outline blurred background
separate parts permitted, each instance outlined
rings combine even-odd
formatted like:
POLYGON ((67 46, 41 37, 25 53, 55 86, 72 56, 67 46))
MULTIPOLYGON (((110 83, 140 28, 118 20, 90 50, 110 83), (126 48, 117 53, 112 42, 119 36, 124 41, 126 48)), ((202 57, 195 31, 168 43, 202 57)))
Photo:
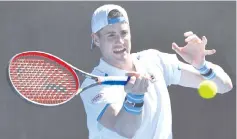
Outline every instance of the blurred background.
POLYGON ((201 37, 205 35, 208 40, 207 48, 217 50, 216 54, 207 57, 207 60, 219 65, 228 73, 232 80, 234 87, 231 92, 221 95, 217 95, 213 100, 205 100, 199 97, 196 89, 185 88, 178 86, 173 86, 169 87, 172 107, 173 119, 173 133, 174 139, 235 139, 236 126, 236 27, 236 2, 210 2, 206 1, 194 2, 183 1, 169 2, 162 1, 146 2, 98 2, 85 2, 80 1, 66 2, 14 2, 0 1, 0 62, 1 66, 0 75, 0 139, 7 139, 88 139, 88 131, 86 125, 86 117, 80 96, 76 97, 69 102, 61 106, 48 108, 29 104, 14 93, 7 80, 7 68, 10 58, 17 53, 24 51, 37 50, 48 52, 53 54, 63 59, 77 67, 89 72, 98 64, 100 56, 99 48, 90 52, 91 35, 90 22, 94 10, 98 7, 104 4, 118 4, 126 9, 130 20, 132 37, 132 53, 150 48, 169 53, 175 53, 171 48, 172 42, 176 42, 180 47, 185 45, 183 33, 187 31, 192 31, 196 34, 201 37))

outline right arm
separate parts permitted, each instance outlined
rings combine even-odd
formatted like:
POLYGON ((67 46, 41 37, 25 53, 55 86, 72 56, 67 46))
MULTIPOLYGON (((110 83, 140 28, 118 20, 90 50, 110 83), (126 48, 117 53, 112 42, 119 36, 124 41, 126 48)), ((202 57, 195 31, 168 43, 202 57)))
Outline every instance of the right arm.
MULTIPOLYGON (((134 114, 126 111, 124 107, 121 108, 121 104, 115 103, 114 104, 110 104, 106 109, 104 113, 98 121, 101 124, 106 128, 111 130, 124 137, 128 138, 132 138, 135 134, 138 129, 139 129, 141 122, 142 112, 139 114, 134 114)), ((140 76, 137 74, 138 75, 137 78, 135 76, 131 76, 131 78, 125 87, 125 91, 131 93, 131 92, 134 94, 145 94, 143 93, 147 92, 148 82, 148 78, 140 76)), ((129 74, 132 75, 134 75, 134 73, 129 74)))

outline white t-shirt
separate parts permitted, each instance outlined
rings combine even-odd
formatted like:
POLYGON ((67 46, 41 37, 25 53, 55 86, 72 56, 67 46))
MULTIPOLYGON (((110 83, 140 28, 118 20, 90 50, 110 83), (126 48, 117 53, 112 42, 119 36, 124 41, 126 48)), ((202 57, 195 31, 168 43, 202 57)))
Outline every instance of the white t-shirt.
MULTIPOLYGON (((153 49, 147 50, 132 54, 133 58, 133 62, 136 68, 138 73, 146 73, 150 74, 154 76, 154 81, 149 83, 148 92, 145 93, 143 110, 142 121, 141 125, 135 135, 133 139, 172 139, 172 117, 171 112, 170 99, 167 87, 172 84, 178 84, 180 79, 181 73, 178 67, 179 65, 179 61, 175 54, 170 54, 161 52, 153 49)), ((89 132, 89 139, 126 139, 116 133, 102 126, 98 121, 98 120, 103 114, 107 106, 113 103, 121 104, 119 108, 121 109, 126 93, 123 86, 115 85, 101 85, 89 89, 84 92, 80 94, 84 105, 87 116, 87 125, 89 132)), ((127 71, 119 69, 110 65, 101 59, 99 65, 94 68, 92 74, 103 76, 124 76, 127 71)), ((87 79, 83 82, 82 87, 95 82, 91 79, 87 79)))

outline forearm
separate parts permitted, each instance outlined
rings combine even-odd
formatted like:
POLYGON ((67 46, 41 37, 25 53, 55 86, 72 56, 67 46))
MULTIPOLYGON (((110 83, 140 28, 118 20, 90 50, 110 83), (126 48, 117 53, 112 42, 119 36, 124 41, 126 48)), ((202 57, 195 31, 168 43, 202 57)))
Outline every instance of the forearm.
POLYGON ((116 103, 110 104, 107 108, 105 112, 99 121, 103 126, 111 130, 124 137, 131 138, 135 135, 136 131, 139 129, 141 122, 142 117, 144 100, 143 101, 144 95, 144 94, 139 95, 135 95, 128 93, 123 103, 121 108, 121 103, 116 103))
POLYGON ((127 93, 127 95, 124 101, 123 106, 118 115, 117 118, 115 126, 116 131, 122 135, 127 137, 131 138, 134 136, 136 132, 139 128, 141 124, 142 115, 144 100, 144 94, 139 94, 127 93))
MULTIPOLYGON (((206 80, 199 72, 199 71, 195 69, 192 65, 181 63, 180 70, 181 68, 181 79, 179 85, 187 87, 196 88, 198 88, 199 84, 203 81, 206 80)), ((212 79, 211 80, 215 82, 218 88, 218 93, 224 93, 230 91, 232 88, 232 83, 230 78, 224 71, 220 66, 213 64, 209 62, 208 61, 208 66, 213 69, 213 72, 215 72, 215 77, 212 79)))
POLYGON ((141 76, 138 74, 137 77, 135 75, 138 73, 133 73, 128 73, 127 76, 130 76, 130 80, 128 82, 124 87, 124 91, 126 92, 126 95, 123 102, 121 108, 121 103, 113 104, 110 105, 102 117, 100 121, 104 126, 114 131, 120 135, 128 138, 132 138, 135 135, 141 124, 143 111, 143 106, 144 102, 145 92, 148 92, 147 87, 148 89, 149 82, 149 78, 141 76))
POLYGON ((128 112, 123 108, 122 108, 116 118, 116 122, 114 128, 116 132, 122 136, 130 138, 132 138, 136 132, 139 128, 141 124, 142 111, 139 115, 136 115, 128 112))

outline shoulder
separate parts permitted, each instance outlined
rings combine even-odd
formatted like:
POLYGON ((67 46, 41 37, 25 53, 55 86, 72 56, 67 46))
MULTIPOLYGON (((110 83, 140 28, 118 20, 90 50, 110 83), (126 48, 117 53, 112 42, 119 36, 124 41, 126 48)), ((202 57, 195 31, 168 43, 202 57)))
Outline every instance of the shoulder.
POLYGON ((133 54, 136 55, 138 57, 147 57, 151 59, 161 60, 162 62, 169 63, 173 63, 174 58, 175 60, 177 59, 177 55, 175 54, 163 52, 160 51, 155 49, 147 49, 149 50, 144 50, 133 54))
POLYGON ((172 54, 159 51, 160 50, 152 49, 149 49, 145 50, 131 54, 134 55, 132 56, 139 60, 141 60, 149 62, 161 63, 162 64, 172 63, 172 61, 175 57, 176 59, 176 54, 172 54))
POLYGON ((157 57, 163 59, 161 58, 165 58, 176 55, 177 54, 169 54, 171 53, 162 52, 158 50, 154 49, 149 49, 145 50, 131 54, 138 57, 148 57, 152 58, 157 57))
POLYGON ((157 55, 160 51, 155 49, 146 49, 148 50, 144 50, 134 53, 133 54, 133 55, 146 57, 147 56, 153 56, 157 55))

